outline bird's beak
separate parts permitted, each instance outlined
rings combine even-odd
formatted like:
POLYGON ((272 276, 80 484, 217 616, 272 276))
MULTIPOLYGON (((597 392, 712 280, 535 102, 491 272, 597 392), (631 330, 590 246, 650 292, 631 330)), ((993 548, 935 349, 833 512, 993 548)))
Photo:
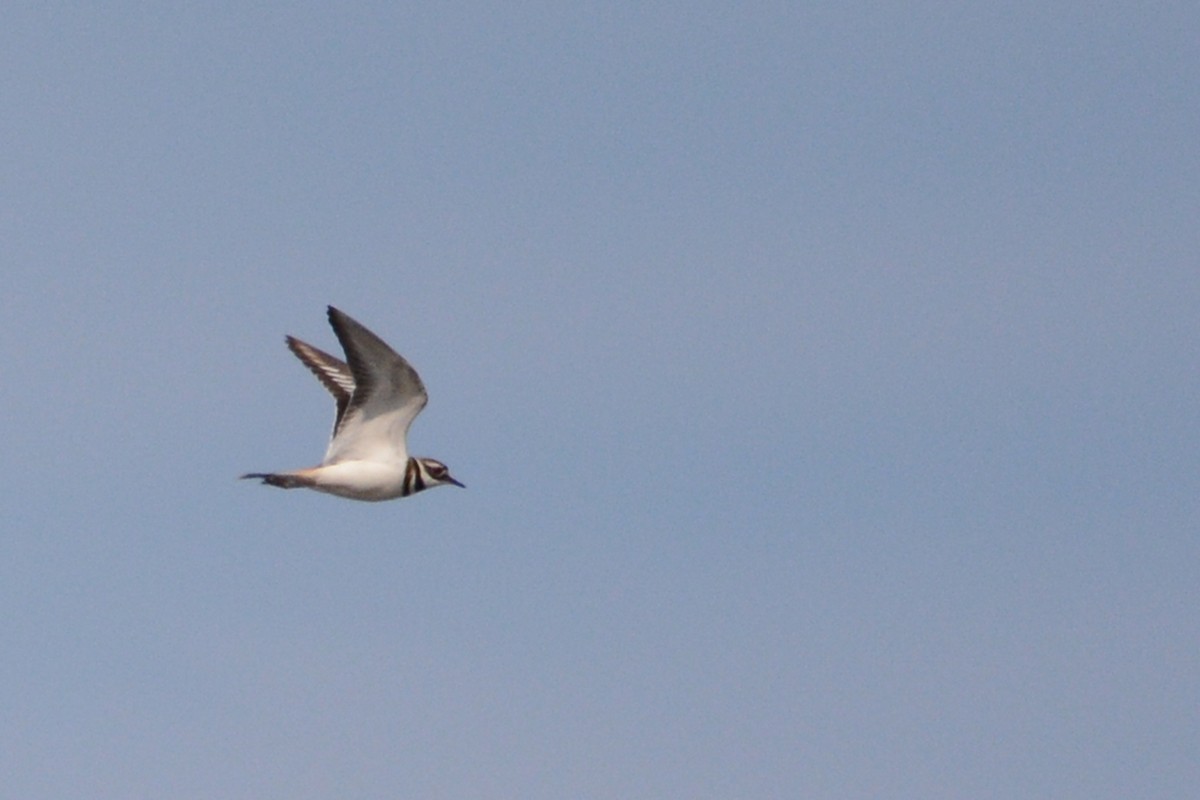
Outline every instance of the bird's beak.
POLYGON ((461 488, 466 488, 465 485, 456 479, 450 476, 446 476, 446 481, 455 485, 461 488))

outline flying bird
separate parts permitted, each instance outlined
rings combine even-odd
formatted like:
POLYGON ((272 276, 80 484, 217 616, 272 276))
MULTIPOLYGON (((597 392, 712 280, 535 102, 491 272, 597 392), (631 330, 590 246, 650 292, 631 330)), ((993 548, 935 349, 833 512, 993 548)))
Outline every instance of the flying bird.
POLYGON ((257 478, 265 484, 287 489, 306 488, 355 500, 380 501, 405 497, 432 487, 449 484, 465 486, 450 475, 446 465, 432 458, 408 456, 407 435, 412 422, 428 402, 427 392, 418 374, 407 361, 371 331, 341 311, 329 305, 328 319, 347 357, 345 362, 292 336, 285 337, 289 348, 335 398, 336 412, 332 435, 324 458, 319 466, 283 472, 244 474, 242 479, 257 478))

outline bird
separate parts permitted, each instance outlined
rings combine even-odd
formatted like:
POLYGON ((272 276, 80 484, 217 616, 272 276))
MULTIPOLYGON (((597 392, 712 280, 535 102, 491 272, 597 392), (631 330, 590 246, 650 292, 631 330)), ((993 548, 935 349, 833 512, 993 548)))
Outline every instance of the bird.
POLYGON ((412 422, 427 404, 428 396, 422 380, 410 364, 373 332, 331 304, 327 309, 329 322, 346 356, 345 362, 290 335, 284 338, 288 347, 332 395, 337 408, 332 434, 324 459, 318 466, 282 472, 246 473, 240 479, 260 479, 263 484, 286 489, 305 488, 359 501, 381 501, 406 497, 440 485, 466 486, 451 475, 446 465, 433 458, 409 456, 406 437, 412 422))

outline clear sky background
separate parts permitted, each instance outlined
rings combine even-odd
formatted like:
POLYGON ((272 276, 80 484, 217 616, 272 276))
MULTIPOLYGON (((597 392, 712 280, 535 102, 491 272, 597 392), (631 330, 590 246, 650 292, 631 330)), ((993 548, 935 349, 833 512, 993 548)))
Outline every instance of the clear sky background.
POLYGON ((1200 786, 1200 371, 1200 12, 1193 3, 695 3, 623 5, 543 3, 118 4, 24 4, 6 9, 0 33, 0 365, 0 528, 0 796, 16 798, 993 798, 1183 798, 1200 786), (412 452, 443 459, 466 484, 383 505, 240 483, 238 473, 313 465, 324 452, 333 403, 283 345, 285 332, 336 352, 325 304, 338 305, 396 346, 422 373, 432 401, 413 429, 412 452))

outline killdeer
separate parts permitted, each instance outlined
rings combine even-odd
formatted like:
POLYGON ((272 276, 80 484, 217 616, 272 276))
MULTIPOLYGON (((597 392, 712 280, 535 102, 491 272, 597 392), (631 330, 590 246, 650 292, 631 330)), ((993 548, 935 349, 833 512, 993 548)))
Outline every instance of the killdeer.
POLYGON ((408 456, 406 438, 412 422, 428 402, 427 394, 421 379, 408 362, 371 331, 333 306, 328 307, 328 319, 346 355, 347 363, 290 335, 285 338, 289 348, 335 398, 336 414, 332 437, 320 466, 284 472, 244 474, 242 479, 257 478, 269 485, 287 489, 306 488, 356 500, 379 501, 405 497, 435 486, 449 484, 465 486, 451 476, 446 465, 434 459, 408 456))

